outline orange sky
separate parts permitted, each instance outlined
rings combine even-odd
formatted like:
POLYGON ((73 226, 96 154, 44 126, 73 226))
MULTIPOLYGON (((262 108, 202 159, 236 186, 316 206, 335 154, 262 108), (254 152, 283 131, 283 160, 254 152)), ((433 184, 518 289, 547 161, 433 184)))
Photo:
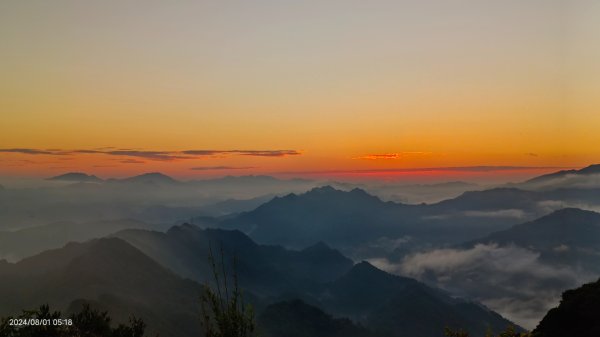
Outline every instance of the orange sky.
MULTIPOLYGON (((580 167, 600 161, 600 94, 600 44, 598 40, 600 4, 586 0, 565 1, 551 0, 484 2, 473 0, 449 1, 322 1, 284 2, 264 0, 253 2, 148 2, 143 6, 113 1, 98 3, 75 3, 64 1, 3 2, 0 6, 0 40, 4 41, 0 74, 0 176, 46 176, 72 171, 82 171, 103 176, 121 176, 156 170, 182 177, 253 174, 276 174, 284 176, 373 177, 424 176, 432 171, 390 173, 393 169, 488 166, 531 167, 517 170, 519 175, 532 175, 559 167, 580 167), (208 155, 182 155, 189 150, 218 151, 208 155)), ((517 174, 506 168, 499 170, 440 170, 434 173, 446 178, 517 174)))

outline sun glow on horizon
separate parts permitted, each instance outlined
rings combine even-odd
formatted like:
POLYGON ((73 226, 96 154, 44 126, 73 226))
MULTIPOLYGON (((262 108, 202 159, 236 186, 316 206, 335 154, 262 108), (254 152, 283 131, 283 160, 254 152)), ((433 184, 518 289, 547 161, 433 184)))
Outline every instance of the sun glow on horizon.
MULTIPOLYGON (((396 2, 329 1, 280 2, 268 0, 251 3, 240 1, 221 3, 183 2, 177 5, 155 2, 140 6, 114 1, 106 3, 36 2, 9 2, 0 4, 0 38, 4 42, 0 86, 0 176, 44 176, 71 170, 119 176, 157 170, 184 177, 297 172, 303 176, 336 172, 342 177, 395 177, 415 175, 402 169, 489 166, 524 167, 582 167, 600 161, 600 121, 598 96, 600 47, 597 41, 599 5, 585 0, 520 1, 512 0, 493 3, 468 0, 455 3, 439 0, 396 2)), ((483 173, 464 172, 474 177, 483 173)))

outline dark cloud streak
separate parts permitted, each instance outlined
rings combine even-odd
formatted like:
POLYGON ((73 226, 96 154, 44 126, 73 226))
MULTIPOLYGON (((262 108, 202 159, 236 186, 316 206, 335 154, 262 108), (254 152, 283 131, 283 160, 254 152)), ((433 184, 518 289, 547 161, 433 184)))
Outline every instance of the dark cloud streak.
POLYGON ((297 155, 301 155, 301 152, 294 150, 196 150, 174 151, 162 151, 129 149, 100 148, 92 149, 77 149, 71 150, 49 149, 15 148, 8 148, 6 149, 0 149, 0 153, 17 153, 29 155, 64 155, 87 154, 97 154, 113 156, 119 156, 140 158, 157 161, 167 161, 193 159, 198 157, 211 156, 245 156, 268 157, 281 157, 297 155))
POLYGON ((112 151, 102 152, 105 154, 119 156, 137 157, 151 160, 164 161, 168 161, 180 159, 190 159, 193 157, 177 155, 177 152, 155 151, 148 151, 126 150, 116 150, 112 151))
POLYGON ((280 157, 297 155, 301 155, 301 153, 297 151, 293 150, 274 150, 264 151, 250 150, 242 151, 238 150, 234 152, 236 153, 245 156, 249 156, 272 157, 280 157))
POLYGON ((7 153, 16 153, 32 155, 62 155, 66 154, 66 153, 60 150, 44 150, 40 149, 20 148, 9 148, 7 149, 0 149, 0 152, 7 153))
POLYGON ((194 167, 190 168, 190 170, 201 171, 220 170, 243 170, 256 168, 252 166, 239 167, 227 166, 203 166, 201 167, 194 167))
POLYGON ((187 150, 182 152, 184 154, 198 156, 232 155, 253 156, 264 157, 280 157, 296 155, 301 155, 301 152, 294 150, 187 150))

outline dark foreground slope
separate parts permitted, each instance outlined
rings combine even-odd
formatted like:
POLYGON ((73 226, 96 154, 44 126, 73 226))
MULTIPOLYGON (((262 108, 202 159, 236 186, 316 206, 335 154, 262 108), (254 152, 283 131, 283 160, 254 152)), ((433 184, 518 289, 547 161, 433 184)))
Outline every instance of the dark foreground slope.
POLYGON ((195 282, 184 280, 167 270, 132 246, 117 238, 95 240, 80 244, 69 244, 61 249, 51 250, 13 264, 0 261, 0 317, 19 313, 22 309, 35 308, 42 304, 48 303, 54 308, 64 311, 77 310, 82 301, 90 302, 102 310, 108 310, 111 316, 118 322, 126 322, 131 314, 143 319, 148 325, 148 330, 151 334, 158 333, 162 336, 194 336, 200 333, 198 317, 200 286, 195 282))
POLYGON ((583 285, 582 287, 564 292, 559 306, 549 311, 533 332, 533 337, 563 337, 567 336, 586 337, 595 337, 600 336, 600 279, 596 282, 583 285))

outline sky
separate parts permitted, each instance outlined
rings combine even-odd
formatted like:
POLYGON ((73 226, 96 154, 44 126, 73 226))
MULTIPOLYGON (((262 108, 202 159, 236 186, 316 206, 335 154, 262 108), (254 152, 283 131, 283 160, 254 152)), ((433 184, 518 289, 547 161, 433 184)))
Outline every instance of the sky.
POLYGON ((366 1, 344 0, 312 1, 271 0, 241 1, 31 1, 0 1, 0 176, 46 177, 69 171, 81 171, 108 177, 159 171, 181 177, 264 174, 286 177, 374 178, 381 179, 429 177, 448 179, 489 176, 515 178, 600 162, 600 65, 600 2, 591 0, 458 0, 366 1))

